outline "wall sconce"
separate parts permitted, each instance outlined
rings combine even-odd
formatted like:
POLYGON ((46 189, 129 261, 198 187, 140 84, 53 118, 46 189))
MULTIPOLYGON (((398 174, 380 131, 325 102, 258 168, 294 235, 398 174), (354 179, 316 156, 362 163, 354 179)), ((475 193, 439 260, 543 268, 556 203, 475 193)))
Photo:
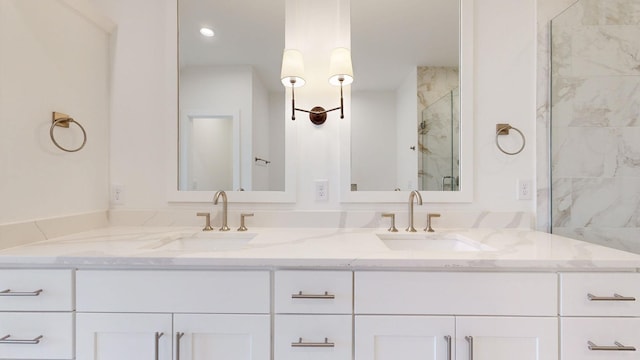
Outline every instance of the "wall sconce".
POLYGON ((292 120, 295 120, 295 111, 300 111, 309 113, 309 117, 312 123, 316 125, 321 125, 326 121, 327 113, 336 110, 340 110, 341 114, 340 119, 344 118, 343 86, 353 83, 353 73, 350 50, 345 48, 337 48, 332 51, 330 62, 330 69, 329 84, 336 86, 340 86, 340 106, 327 110, 320 106, 316 106, 310 110, 306 110, 295 107, 295 95, 294 88, 303 86, 305 84, 304 75, 304 65, 302 53, 294 49, 284 49, 281 73, 281 81, 285 87, 291 87, 292 91, 292 120))

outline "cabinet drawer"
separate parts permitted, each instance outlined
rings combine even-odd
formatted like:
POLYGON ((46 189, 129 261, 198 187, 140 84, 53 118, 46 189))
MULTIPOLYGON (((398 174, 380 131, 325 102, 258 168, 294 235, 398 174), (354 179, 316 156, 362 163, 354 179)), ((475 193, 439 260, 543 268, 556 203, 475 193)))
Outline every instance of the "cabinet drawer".
POLYGON ((0 313, 0 340, 9 334, 10 337, 0 341, 0 359, 73 359, 73 313, 0 313))
POLYGON ((556 274, 524 273, 435 273, 413 272, 356 272, 354 282, 355 314, 423 314, 444 315, 448 314, 465 315, 498 315, 557 316, 557 278, 556 274))
POLYGON ((268 271, 150 271, 82 270, 77 272, 77 310, 83 312, 134 312, 213 313, 270 313, 270 277, 268 271))
POLYGON ((274 327, 274 358, 280 360, 292 360, 297 359, 314 360, 318 359, 351 360, 352 349, 352 317, 348 315, 276 315, 274 327))
POLYGON ((274 297, 276 313, 315 313, 352 314, 352 273, 343 271, 277 271, 275 275, 275 288, 274 297))
POLYGON ((73 270, 0 270, 0 311, 69 311, 73 310, 73 270))
POLYGON ((561 289, 560 314, 564 316, 640 316, 640 274, 632 273, 609 273, 605 274, 587 273, 567 273, 560 276, 561 289))
POLYGON ((562 318, 561 323, 561 359, 566 360, 613 359, 640 359, 640 319, 623 318, 562 318), (626 350, 617 346, 616 342, 627 347, 626 350), (589 350, 590 342, 593 348, 589 350))

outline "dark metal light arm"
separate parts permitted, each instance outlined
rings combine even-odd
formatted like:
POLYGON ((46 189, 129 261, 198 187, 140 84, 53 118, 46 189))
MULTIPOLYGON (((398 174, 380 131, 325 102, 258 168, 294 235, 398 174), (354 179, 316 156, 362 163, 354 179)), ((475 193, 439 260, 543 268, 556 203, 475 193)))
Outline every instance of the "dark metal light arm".
POLYGON ((310 110, 301 109, 295 107, 295 93, 294 88, 295 80, 291 79, 292 89, 292 115, 291 119, 296 121, 295 115, 295 111, 299 111, 309 113, 309 117, 312 122, 317 125, 323 124, 326 120, 326 113, 337 110, 341 110, 340 118, 344 120, 344 111, 343 88, 343 79, 340 79, 340 105, 341 106, 326 110, 320 106, 315 107, 310 110))

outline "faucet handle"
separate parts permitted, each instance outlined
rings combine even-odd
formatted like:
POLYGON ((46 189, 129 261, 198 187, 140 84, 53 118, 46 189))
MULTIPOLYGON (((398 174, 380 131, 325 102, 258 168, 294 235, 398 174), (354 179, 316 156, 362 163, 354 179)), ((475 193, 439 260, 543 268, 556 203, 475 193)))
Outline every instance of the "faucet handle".
POLYGON ((390 232, 398 232, 397 228, 395 226, 395 214, 393 213, 384 213, 383 212, 382 217, 387 217, 391 218, 391 224, 388 230, 390 232))
POLYGON ((241 213, 240 218, 241 216, 241 224, 237 231, 246 231, 248 230, 246 226, 245 225, 245 217, 250 217, 254 216, 254 213, 241 213))
POLYGON ((213 229, 210 224, 210 213, 206 212, 199 212, 195 215, 200 216, 204 216, 205 218, 205 226, 202 231, 212 231, 213 229))
POLYGON ((441 216, 441 214, 437 213, 428 213, 427 216, 427 225, 424 231, 430 232, 434 232, 434 230, 431 225, 432 223, 431 219, 435 217, 437 217, 436 218, 441 216))

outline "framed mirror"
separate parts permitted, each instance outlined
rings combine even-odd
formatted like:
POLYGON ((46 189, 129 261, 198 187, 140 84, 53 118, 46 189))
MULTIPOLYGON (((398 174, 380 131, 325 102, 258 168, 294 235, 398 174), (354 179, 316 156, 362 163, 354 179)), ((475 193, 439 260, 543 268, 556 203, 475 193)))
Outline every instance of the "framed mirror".
POLYGON ((366 0, 351 0, 351 42, 353 63, 356 80, 351 86, 351 122, 341 122, 341 197, 343 202, 406 202, 408 190, 420 190, 428 202, 471 202, 473 194, 472 136, 473 128, 473 0, 428 0, 378 1, 374 7, 366 0))
POLYGON ((286 136, 291 127, 284 119, 285 94, 280 79, 280 65, 284 46, 285 0, 264 1, 246 0, 177 0, 178 97, 177 124, 170 128, 169 135, 176 144, 170 171, 169 201, 210 202, 216 190, 225 190, 232 202, 295 202, 295 192, 293 159, 288 158, 286 150, 294 147, 292 136, 286 136))

